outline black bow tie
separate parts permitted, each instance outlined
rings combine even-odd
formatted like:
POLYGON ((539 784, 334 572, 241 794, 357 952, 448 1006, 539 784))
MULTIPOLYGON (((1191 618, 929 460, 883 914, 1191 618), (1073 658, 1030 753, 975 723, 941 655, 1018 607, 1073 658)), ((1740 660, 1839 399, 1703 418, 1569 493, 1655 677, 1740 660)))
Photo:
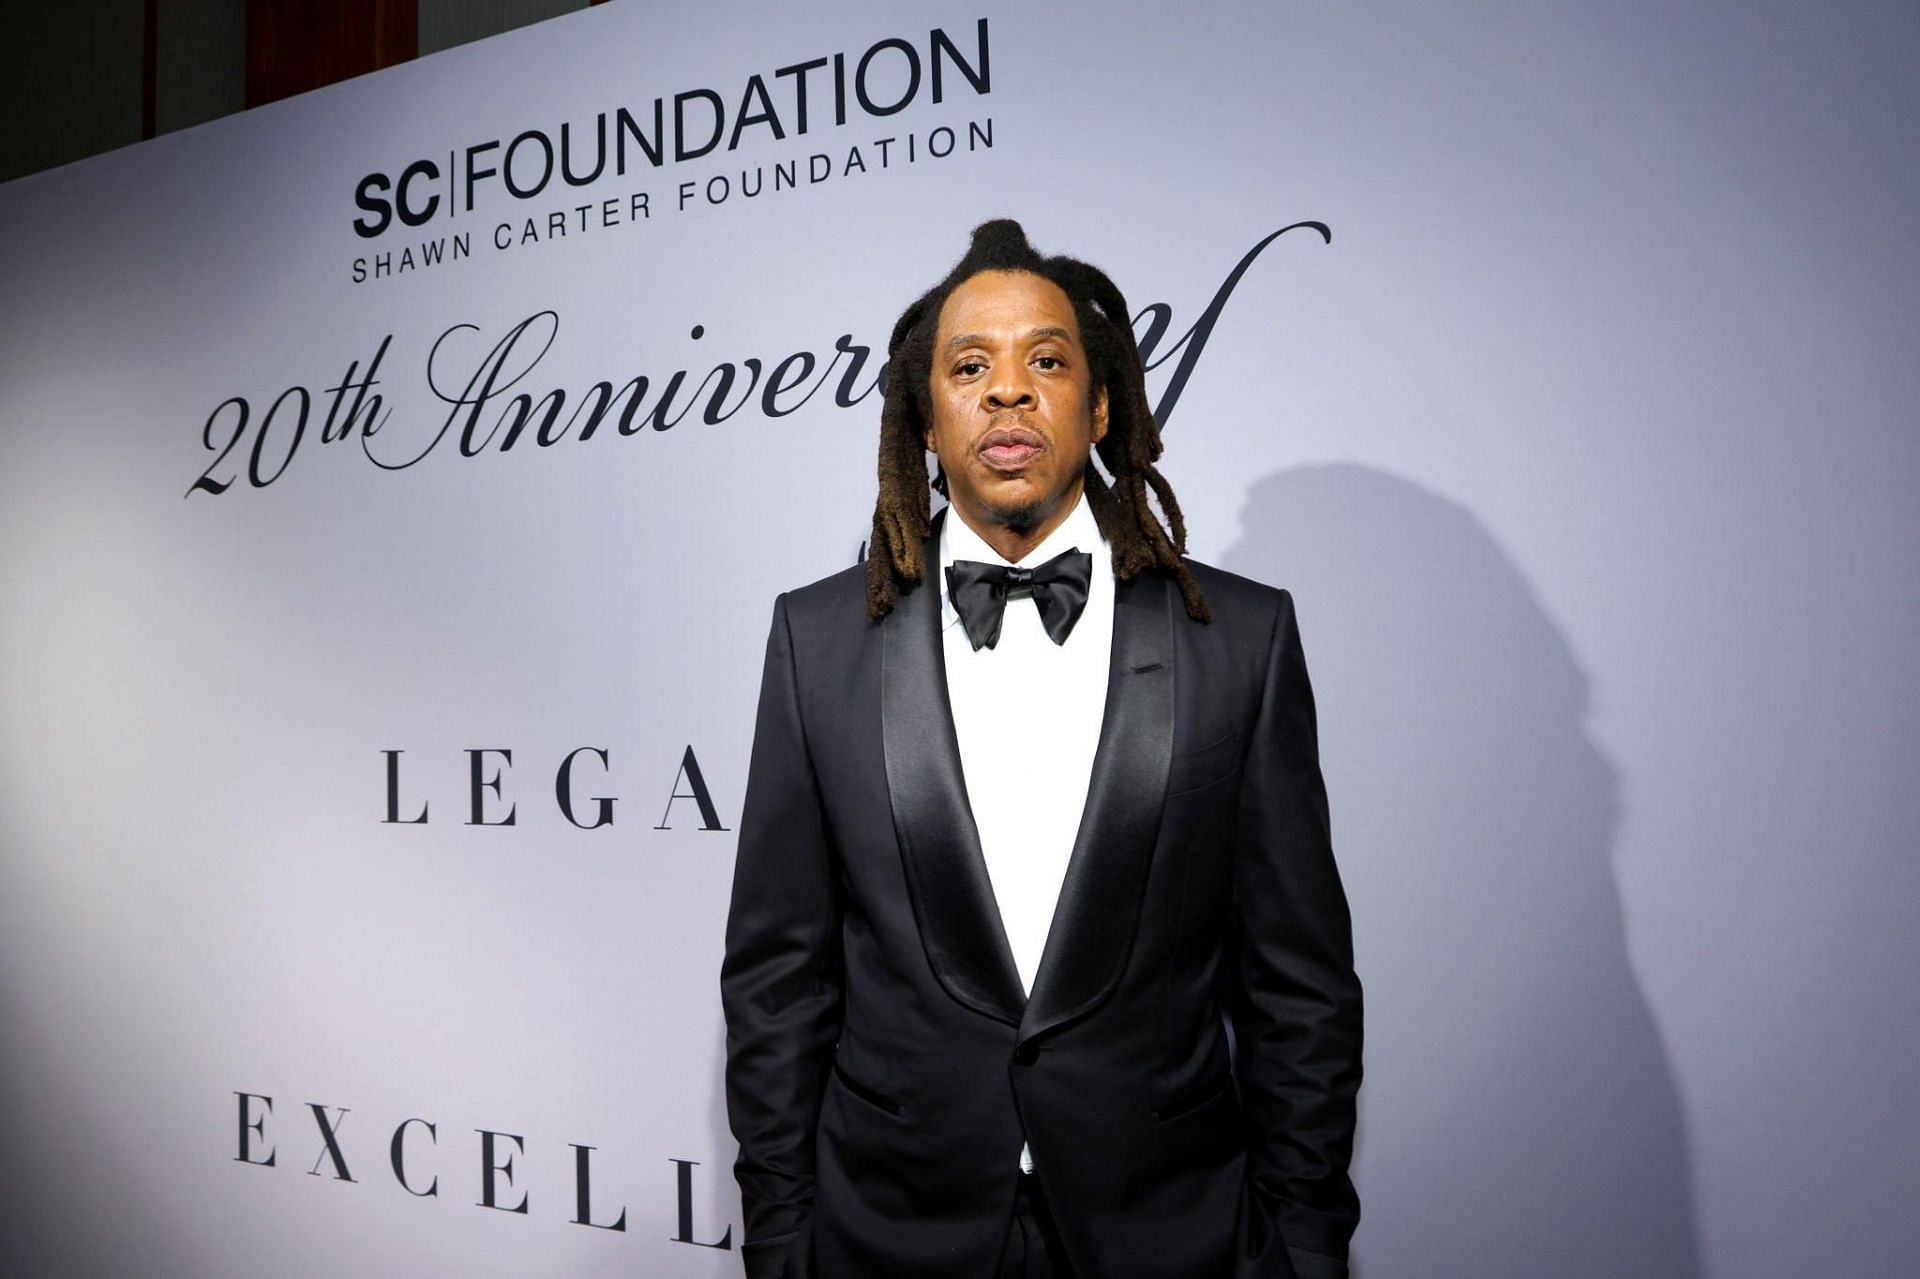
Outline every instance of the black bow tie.
POLYGON ((974 649, 995 647, 1000 634, 1006 599, 1011 588, 1029 587, 1047 633, 1055 643, 1063 645, 1088 601, 1093 556, 1074 547, 1030 569, 966 560, 954 560, 947 569, 949 595, 974 649))

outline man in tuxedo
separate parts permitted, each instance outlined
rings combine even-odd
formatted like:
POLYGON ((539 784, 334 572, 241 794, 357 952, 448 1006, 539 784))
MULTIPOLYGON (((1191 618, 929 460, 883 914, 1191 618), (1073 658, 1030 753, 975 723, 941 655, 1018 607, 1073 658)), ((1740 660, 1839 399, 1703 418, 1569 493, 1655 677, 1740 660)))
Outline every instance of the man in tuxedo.
POLYGON ((903 313, 891 336, 873 533, 865 562, 777 597, 768 641, 720 977, 727 1028, 726 1095, 745 1215, 744 1264, 750 1277, 971 1279, 1073 1275, 1085 1279, 1339 1279, 1360 1208, 1348 1174, 1361 1072, 1362 1002, 1318 759, 1314 706, 1290 594, 1184 557, 1185 520, 1155 461, 1162 450, 1124 297, 1088 264, 1035 253, 1016 222, 985 223, 958 266, 903 313), (929 487, 949 501, 932 517, 929 487))

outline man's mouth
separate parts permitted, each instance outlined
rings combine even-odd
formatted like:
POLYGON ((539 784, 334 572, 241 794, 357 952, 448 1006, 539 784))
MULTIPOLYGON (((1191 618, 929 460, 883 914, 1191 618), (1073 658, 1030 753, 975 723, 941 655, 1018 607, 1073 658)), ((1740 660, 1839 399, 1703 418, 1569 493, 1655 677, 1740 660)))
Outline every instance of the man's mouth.
POLYGON ((1045 441, 1038 433, 1022 427, 1010 427, 992 429, 982 441, 981 456, 993 467, 1006 470, 1018 469, 1043 450, 1045 441))

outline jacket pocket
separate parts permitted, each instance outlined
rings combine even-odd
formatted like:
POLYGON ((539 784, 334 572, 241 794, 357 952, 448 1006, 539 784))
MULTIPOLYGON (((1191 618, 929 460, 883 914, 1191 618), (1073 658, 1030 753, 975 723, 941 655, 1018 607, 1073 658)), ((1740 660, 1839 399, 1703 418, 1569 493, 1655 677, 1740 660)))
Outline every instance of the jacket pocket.
POLYGON ((1165 1123, 1184 1118, 1208 1108, 1233 1091, 1233 1078, 1230 1072, 1220 1079, 1210 1080, 1171 1092, 1156 1110, 1152 1111, 1150 1117, 1155 1123, 1165 1123))
POLYGON ((1234 730, 1212 742, 1189 751, 1175 754, 1170 763, 1167 792, 1170 796, 1198 789, 1229 777, 1237 770, 1240 759, 1241 733, 1234 730))
POLYGON ((833 1072, 845 1089, 856 1098, 893 1116, 905 1115, 905 1105, 870 1085, 856 1079, 845 1070, 838 1058, 833 1061, 833 1072))

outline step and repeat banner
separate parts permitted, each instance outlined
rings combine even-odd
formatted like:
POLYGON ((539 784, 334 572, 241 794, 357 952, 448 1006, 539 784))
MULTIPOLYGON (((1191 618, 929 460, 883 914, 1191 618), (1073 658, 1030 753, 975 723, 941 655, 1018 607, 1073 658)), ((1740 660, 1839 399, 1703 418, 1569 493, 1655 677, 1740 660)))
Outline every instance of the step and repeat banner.
POLYGON ((718 967, 761 661, 774 595, 855 562, 870 523, 886 334, 988 217, 1018 217, 1038 247, 1101 264, 1129 296, 1196 557, 1294 590, 1319 698, 1326 772, 1369 1008, 1357 1273, 1390 1277, 1876 1274, 1918 1242, 1908 1209, 1920 1132, 1911 1100, 1916 711, 1913 166, 1888 160, 1873 122, 1914 118, 1907 22, 1867 12, 1810 40, 1768 15, 1627 7, 1010 5, 607 5, 0 187, 0 1130, 8 1268, 24 1274, 737 1274, 742 1229, 723 1099, 718 967))

